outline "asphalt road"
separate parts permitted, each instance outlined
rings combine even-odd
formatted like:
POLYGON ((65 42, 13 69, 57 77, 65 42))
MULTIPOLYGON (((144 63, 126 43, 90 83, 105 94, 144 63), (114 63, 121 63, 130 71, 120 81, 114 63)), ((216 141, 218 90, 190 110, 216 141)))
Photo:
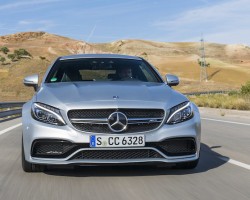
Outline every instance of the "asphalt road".
POLYGON ((233 114, 227 114, 223 117, 215 112, 207 112, 202 109, 202 136, 201 159, 197 168, 193 170, 184 170, 162 169, 151 167, 81 167, 77 169, 59 169, 53 168, 46 172, 42 173, 23 173, 21 166, 21 125, 7 132, 6 129, 21 122, 21 120, 17 119, 0 123, 0 200, 31 199, 39 200, 50 199, 81 199, 88 200, 86 199, 100 200, 98 199, 120 200, 131 199, 156 200, 175 199, 186 200, 190 199, 227 200, 250 200, 250 113, 246 111, 244 117, 239 113, 233 114))

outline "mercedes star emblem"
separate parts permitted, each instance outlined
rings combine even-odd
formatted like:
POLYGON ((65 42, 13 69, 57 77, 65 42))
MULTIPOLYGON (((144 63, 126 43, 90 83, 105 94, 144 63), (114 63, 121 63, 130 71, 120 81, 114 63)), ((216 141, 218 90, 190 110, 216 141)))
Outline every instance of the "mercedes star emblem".
POLYGON ((108 125, 111 131, 112 130, 114 132, 120 132, 124 131, 127 127, 128 120, 127 119, 126 115, 121 112, 113 112, 108 118, 108 125))

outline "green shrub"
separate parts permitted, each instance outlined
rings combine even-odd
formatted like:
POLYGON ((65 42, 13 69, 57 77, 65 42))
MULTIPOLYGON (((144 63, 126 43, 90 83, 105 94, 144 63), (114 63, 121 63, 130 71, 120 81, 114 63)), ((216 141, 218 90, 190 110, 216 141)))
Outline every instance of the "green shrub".
POLYGON ((42 60, 46 60, 46 57, 40 56, 38 57, 42 60))
POLYGON ((17 49, 19 50, 15 50, 14 53, 18 59, 22 58, 22 56, 27 56, 32 57, 32 56, 27 50, 23 49, 17 49))
POLYGON ((243 95, 250 95, 250 82, 249 80, 246 84, 241 87, 241 89, 240 93, 243 95))
POLYGON ((239 95, 239 92, 237 91, 231 91, 227 94, 230 96, 239 95))
POLYGON ((10 51, 9 50, 6 46, 4 46, 0 48, 0 52, 1 51, 5 54, 6 54, 10 51))
POLYGON ((2 63, 3 64, 4 63, 6 59, 5 58, 0 56, 0 60, 2 63))
POLYGON ((9 54, 7 57, 12 61, 18 60, 15 54, 9 54))

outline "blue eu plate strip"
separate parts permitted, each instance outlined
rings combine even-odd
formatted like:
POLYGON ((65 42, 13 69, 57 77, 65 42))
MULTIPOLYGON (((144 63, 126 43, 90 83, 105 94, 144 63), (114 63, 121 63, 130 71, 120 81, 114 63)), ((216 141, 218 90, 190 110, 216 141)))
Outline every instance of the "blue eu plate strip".
POLYGON ((96 139, 95 135, 91 135, 90 138, 90 147, 95 147, 96 145, 96 141, 95 137, 96 139))

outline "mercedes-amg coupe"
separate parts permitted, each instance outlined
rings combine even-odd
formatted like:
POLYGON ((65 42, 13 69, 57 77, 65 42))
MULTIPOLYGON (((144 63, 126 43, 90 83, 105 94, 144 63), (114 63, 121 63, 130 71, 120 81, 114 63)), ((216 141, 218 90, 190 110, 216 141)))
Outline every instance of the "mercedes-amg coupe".
POLYGON ((175 167, 180 168, 196 168, 199 159, 201 127, 200 116, 197 106, 191 102, 183 95, 171 88, 179 83, 178 77, 168 74, 163 79, 156 69, 143 58, 132 56, 112 54, 85 54, 59 57, 49 68, 39 86, 38 75, 27 76, 24 80, 24 85, 34 87, 36 93, 30 101, 24 104, 22 112, 22 167, 25 172, 41 171, 50 165, 71 165, 75 166, 92 165, 122 165, 149 164, 175 167))

